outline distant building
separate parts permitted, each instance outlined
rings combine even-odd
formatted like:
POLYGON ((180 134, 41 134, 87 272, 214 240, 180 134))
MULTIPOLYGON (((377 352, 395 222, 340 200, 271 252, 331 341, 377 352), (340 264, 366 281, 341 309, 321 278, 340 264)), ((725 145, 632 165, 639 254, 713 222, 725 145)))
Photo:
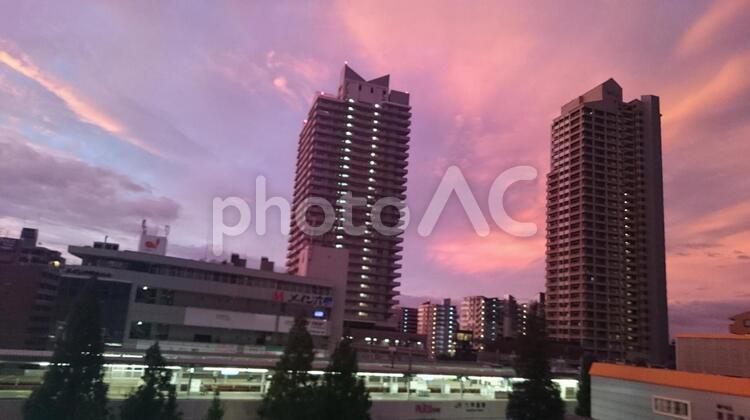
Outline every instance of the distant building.
POLYGON ((730 318, 732 322, 729 329, 731 334, 735 334, 746 335, 750 334, 750 311, 747 311, 734 316, 730 318))
POLYGON ((354 326, 388 324, 396 301, 402 246, 401 210, 404 206, 411 117, 408 93, 390 89, 388 75, 367 81, 348 66, 344 66, 337 96, 320 93, 315 98, 299 137, 299 141, 286 269, 292 274, 298 274, 301 250, 311 245, 349 250, 349 257, 345 319, 359 323, 354 326), (313 227, 331 221, 331 229, 320 235, 309 235, 297 222, 304 222, 313 227), (330 204, 333 211, 329 216, 318 206, 308 206, 315 199, 321 199, 330 204), (393 228, 386 232, 372 224, 372 215, 377 210, 385 227, 393 228), (363 232, 356 234, 345 231, 346 221, 363 232), (374 207, 378 200, 390 198, 390 203, 383 208, 374 207), (353 198, 347 203, 346 195, 353 198))
POLYGON ((401 307, 397 309, 397 313, 398 329, 400 332, 412 334, 417 334, 418 328, 418 308, 401 307))
POLYGON ((533 299, 527 302, 520 304, 518 311, 518 318, 517 327, 519 335, 526 335, 528 327, 528 321, 531 315, 535 315, 538 319, 544 317, 544 309, 545 295, 544 293, 540 293, 537 299, 533 299))
POLYGON ((501 338, 510 336, 515 333, 517 306, 512 296, 501 299, 496 297, 474 296, 469 296, 462 299, 459 310, 459 323, 461 329, 472 333, 474 347, 478 350, 482 350, 488 343, 493 343, 501 338))
POLYGON ((551 168, 547 180, 546 322, 550 337, 562 341, 578 341, 584 350, 602 360, 665 365, 668 359, 668 330, 665 259, 660 110, 659 98, 650 94, 624 103, 621 86, 610 79, 562 106, 559 117, 553 120, 551 130, 551 168))
POLYGON ((52 264, 59 265, 64 264, 65 260, 61 256, 61 252, 44 247, 38 245, 38 230, 30 228, 23 228, 19 238, 0 237, 0 264, 8 264, 12 263, 27 264, 52 264))
POLYGON ((59 280, 57 272, 64 267, 65 261, 59 252, 38 245, 38 233, 37 229, 23 228, 19 238, 0 237, 0 323, 0 348, 32 349, 39 350, 47 348, 54 332, 52 327, 55 303, 57 297, 59 280))
POLYGON ((718 375, 738 376, 750 378, 750 335, 722 334, 682 334, 676 336, 676 364, 677 370, 718 375))
POLYGON ((742 378, 686 372, 663 369, 646 368, 600 363, 595 363, 591 369, 591 417, 600 420, 665 419, 706 420, 710 419, 729 420, 750 420, 750 378, 742 378))
POLYGON ((451 305, 451 299, 445 299, 442 304, 432 303, 428 301, 420 305, 418 309, 418 333, 426 336, 427 340, 427 346, 431 357, 442 355, 453 355, 456 350, 456 334, 458 330, 458 314, 455 306, 451 305))

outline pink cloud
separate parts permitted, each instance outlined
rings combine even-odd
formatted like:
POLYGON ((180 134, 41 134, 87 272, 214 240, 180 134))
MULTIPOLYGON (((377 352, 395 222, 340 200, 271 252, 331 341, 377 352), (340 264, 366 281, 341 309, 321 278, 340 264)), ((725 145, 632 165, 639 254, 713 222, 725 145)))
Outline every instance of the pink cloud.
MULTIPOLYGON (((94 125, 139 148, 155 155, 160 155, 159 151, 152 147, 147 143, 129 134, 124 126, 104 111, 98 108, 89 101, 85 99, 71 87, 63 83, 36 66, 29 57, 22 55, 14 55, 5 50, 0 50, 0 62, 17 72, 43 86, 47 91, 61 99, 74 114, 82 121, 94 125)), ((0 45, 8 43, 3 41, 0 45)))

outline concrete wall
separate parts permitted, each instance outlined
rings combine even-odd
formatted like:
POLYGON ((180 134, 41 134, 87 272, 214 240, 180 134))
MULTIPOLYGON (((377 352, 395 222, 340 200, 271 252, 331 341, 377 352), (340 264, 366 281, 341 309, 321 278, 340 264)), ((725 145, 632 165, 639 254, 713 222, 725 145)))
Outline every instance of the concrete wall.
POLYGON ((722 411, 724 420, 728 418, 725 414, 732 413, 735 420, 742 416, 750 420, 750 398, 745 398, 684 389, 592 376, 592 417, 597 420, 623 420, 676 419, 672 417, 655 413, 652 409, 652 397, 659 397, 689 402, 691 409, 690 419, 695 420, 717 419, 717 412, 722 411), (732 411, 727 410, 728 406, 732 411))
POLYGON ((732 376, 750 377, 750 338, 739 336, 735 338, 721 338, 677 337, 676 349, 677 369, 683 371, 732 376))
MULTIPOLYGON (((444 401, 424 399, 422 400, 396 401, 374 401, 371 411, 372 420, 424 420, 428 419, 463 420, 504 420, 507 401, 499 400, 484 400, 444 401)), ((258 420, 256 413, 261 400, 225 400, 224 405, 226 412, 224 420, 258 420)), ((182 411, 184 420, 202 420, 210 403, 210 398, 189 400, 181 399, 179 404, 182 411)), ((24 399, 0 399, 0 417, 4 420, 22 420, 21 412, 24 399)), ((568 401, 567 406, 568 413, 572 413, 576 403, 568 401)), ((119 400, 112 403, 114 413, 118 413, 119 400)))

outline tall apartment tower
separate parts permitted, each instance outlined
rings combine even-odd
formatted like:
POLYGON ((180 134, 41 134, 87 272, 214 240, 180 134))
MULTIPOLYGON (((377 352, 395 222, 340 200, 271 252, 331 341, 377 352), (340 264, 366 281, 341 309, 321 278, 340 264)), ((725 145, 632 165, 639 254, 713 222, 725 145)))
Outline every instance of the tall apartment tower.
POLYGON ((299 138, 292 211, 292 220, 288 247, 287 270, 294 275, 299 271, 301 250, 310 245, 343 248, 350 252, 345 315, 345 320, 384 325, 389 320, 397 292, 401 255, 403 203, 406 197, 406 178, 411 114, 408 93, 389 89, 389 75, 367 81, 349 67, 344 66, 337 96, 320 93, 315 98, 299 138), (318 203, 323 199, 334 210, 327 215, 318 203), (322 226, 323 234, 301 228, 305 226, 322 226), (386 229, 379 228, 374 219, 379 216, 386 229))
POLYGON ((550 338, 578 342, 584 350, 603 360, 664 364, 667 359, 668 342, 661 143, 659 97, 649 95, 623 103, 622 89, 612 78, 561 107, 561 115, 552 122, 551 169, 547 181, 546 318, 550 338))
POLYGON ((418 320, 417 333, 422 334, 426 336, 430 357, 435 357, 439 355, 454 355, 456 350, 456 334, 459 328, 456 307, 451 304, 451 299, 445 299, 442 304, 432 303, 429 301, 425 302, 418 307, 418 320))

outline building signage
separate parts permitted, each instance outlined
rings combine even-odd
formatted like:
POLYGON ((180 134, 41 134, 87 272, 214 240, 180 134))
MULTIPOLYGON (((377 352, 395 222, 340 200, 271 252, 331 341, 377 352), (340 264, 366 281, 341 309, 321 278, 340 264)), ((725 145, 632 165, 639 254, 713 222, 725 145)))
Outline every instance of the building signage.
POLYGON ((144 232, 141 236, 139 246, 139 252, 149 253, 153 254, 162 255, 166 255, 167 237, 163 236, 151 235, 144 232))
POLYGON ((476 401, 460 401, 455 404, 454 408, 458 409, 462 409, 468 413, 481 413, 485 411, 486 406, 486 402, 476 401))
POLYGON ((442 409, 431 404, 422 403, 424 404, 418 404, 415 406, 415 410, 417 413, 424 414, 431 414, 440 413, 442 409))
POLYGON ((333 298, 330 296, 306 294, 304 293, 276 290, 273 294, 273 300, 278 302, 295 303, 320 307, 333 307, 333 298))

